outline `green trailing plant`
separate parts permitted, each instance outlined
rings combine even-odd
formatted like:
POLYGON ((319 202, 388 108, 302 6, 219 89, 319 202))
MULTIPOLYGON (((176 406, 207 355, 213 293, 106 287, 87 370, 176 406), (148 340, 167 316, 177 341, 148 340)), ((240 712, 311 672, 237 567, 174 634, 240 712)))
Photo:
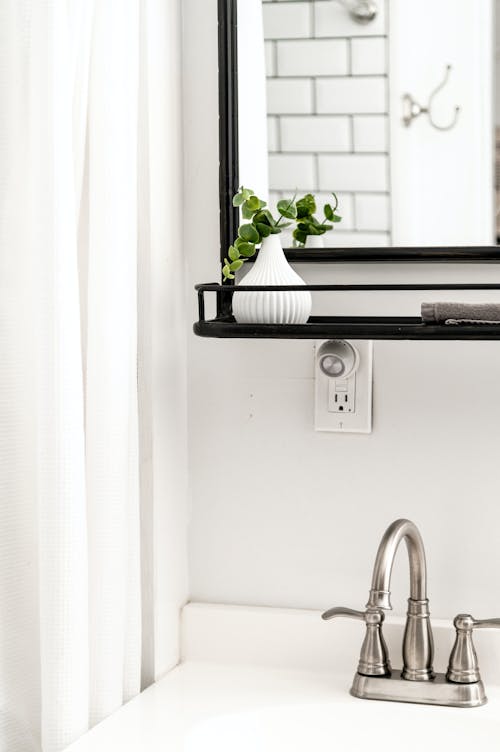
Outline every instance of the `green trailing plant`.
POLYGON ((247 221, 240 225, 237 238, 228 250, 228 258, 224 258, 223 273, 224 280, 234 279, 235 273, 242 267, 244 262, 255 255, 257 245, 272 234, 279 234, 282 230, 291 225, 290 221, 282 221, 295 219, 297 215, 295 203, 295 196, 290 200, 283 200, 278 202, 277 207, 279 217, 276 219, 267 207, 267 203, 258 198, 252 190, 242 186, 233 199, 233 206, 240 207, 242 218, 247 221))
POLYGON ((242 186, 238 192, 233 198, 233 206, 240 208, 242 217, 245 221, 239 226, 237 238, 228 250, 228 257, 224 259, 223 269, 222 269, 224 280, 232 280, 247 260, 255 255, 257 246, 261 244, 264 239, 272 234, 278 234, 295 222, 297 225, 293 233, 294 241, 303 245, 306 241, 308 235, 320 235, 333 228, 328 222, 338 222, 342 219, 335 213, 338 206, 337 198, 334 193, 335 207, 328 204, 324 206, 325 222, 319 222, 314 215, 316 211, 316 204, 313 196, 308 194, 296 202, 296 194, 290 199, 279 200, 276 207, 279 217, 275 218, 265 203, 251 190, 242 186))
POLYGON ((308 236, 320 236, 333 229, 334 225, 343 219, 336 213, 338 206, 338 199, 335 193, 332 193, 334 200, 334 205, 329 204, 325 204, 323 210, 324 216, 324 220, 320 221, 316 218, 317 207, 315 197, 311 194, 307 194, 296 202, 297 215, 296 220, 297 225, 293 233, 294 243, 300 246, 305 246, 308 236))

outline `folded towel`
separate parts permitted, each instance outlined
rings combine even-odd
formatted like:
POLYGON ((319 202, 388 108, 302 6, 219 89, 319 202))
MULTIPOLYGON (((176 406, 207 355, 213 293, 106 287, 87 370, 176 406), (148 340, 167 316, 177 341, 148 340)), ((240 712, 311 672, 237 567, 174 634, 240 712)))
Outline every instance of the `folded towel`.
POLYGON ((500 303, 479 303, 475 304, 444 302, 437 302, 435 303, 422 303, 421 308, 421 315, 424 323, 443 323, 447 325, 472 324, 500 324, 500 303))

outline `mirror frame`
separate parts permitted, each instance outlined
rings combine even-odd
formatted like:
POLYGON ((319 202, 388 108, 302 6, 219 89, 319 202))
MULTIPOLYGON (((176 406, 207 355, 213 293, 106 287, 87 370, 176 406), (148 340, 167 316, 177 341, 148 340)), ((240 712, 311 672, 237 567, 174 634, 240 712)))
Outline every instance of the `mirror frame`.
MULTIPOLYGON (((238 81, 237 0, 218 0, 219 95, 219 186, 220 208, 220 259, 222 264, 229 247, 234 240, 239 223, 239 211, 232 206, 232 198, 239 188, 238 81)), ((500 263, 500 246, 473 246, 399 247, 364 247, 309 249, 284 248, 287 259, 294 262, 372 262, 479 263, 483 262, 500 263)), ((227 280, 224 284, 234 284, 233 280, 227 280)))

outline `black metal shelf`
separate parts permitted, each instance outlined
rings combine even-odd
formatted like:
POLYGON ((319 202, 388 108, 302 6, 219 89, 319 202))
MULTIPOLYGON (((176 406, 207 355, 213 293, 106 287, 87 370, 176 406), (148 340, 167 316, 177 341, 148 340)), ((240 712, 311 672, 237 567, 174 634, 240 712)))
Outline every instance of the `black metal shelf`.
POLYGON ((319 262, 336 263, 365 263, 369 262, 398 263, 437 263, 441 264, 482 263, 500 263, 500 246, 481 246, 473 247, 457 246, 455 247, 408 247, 352 248, 295 249, 291 248, 285 249, 285 254, 288 261, 295 263, 315 263, 319 262))
POLYGON ((276 339, 334 339, 411 340, 500 340, 500 325, 434 325, 424 324, 419 317, 310 317, 308 323, 300 325, 248 324, 237 324, 234 319, 216 319, 205 321, 199 321, 194 324, 194 331, 198 336, 215 338, 276 339))
POLYGON ((199 319, 192 328, 197 336, 214 338, 325 339, 339 338, 346 339, 431 340, 500 340, 500 324, 478 324, 466 325, 426 324, 418 317, 383 316, 313 316, 304 324, 238 324, 230 312, 232 296, 237 292, 268 291, 312 291, 343 292, 463 290, 472 291, 500 291, 500 283, 414 284, 302 285, 275 286, 223 285, 215 283, 195 285, 198 295, 199 319), (213 291, 217 296, 217 311, 224 310, 230 313, 206 321, 204 294, 213 291))

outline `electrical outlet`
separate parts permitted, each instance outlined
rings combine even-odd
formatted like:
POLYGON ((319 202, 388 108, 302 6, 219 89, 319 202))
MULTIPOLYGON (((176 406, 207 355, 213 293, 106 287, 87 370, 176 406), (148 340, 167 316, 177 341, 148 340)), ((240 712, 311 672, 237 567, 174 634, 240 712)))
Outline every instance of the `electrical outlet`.
POLYGON ((329 378, 329 411, 335 413, 351 413, 355 412, 356 376, 355 372, 352 376, 346 379, 341 379, 329 378))
POLYGON ((315 348, 315 430, 320 431, 370 433, 372 429, 372 369, 373 349, 371 341, 330 340, 326 342, 317 342, 315 348))

